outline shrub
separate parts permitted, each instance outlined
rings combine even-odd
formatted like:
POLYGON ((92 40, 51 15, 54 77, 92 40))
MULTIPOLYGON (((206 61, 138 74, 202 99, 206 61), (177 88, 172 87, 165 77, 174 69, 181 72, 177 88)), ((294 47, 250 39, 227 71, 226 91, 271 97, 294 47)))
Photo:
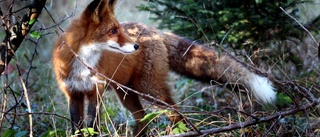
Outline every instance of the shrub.
POLYGON ((295 14, 298 10, 295 6, 303 1, 299 0, 276 0, 272 1, 260 0, 243 0, 245 1, 231 0, 226 1, 218 0, 202 0, 204 1, 190 0, 177 1, 167 0, 147 0, 149 1, 146 5, 142 5, 138 7, 140 10, 149 11, 154 15, 152 19, 160 21, 159 26, 160 29, 166 28, 171 30, 175 33, 197 40, 204 42, 208 42, 215 41, 220 42, 224 40, 225 43, 233 43, 237 44, 263 42, 276 38, 277 39, 284 39, 288 37, 298 37, 301 35, 296 30, 295 24, 290 22, 294 22, 286 15, 283 12, 279 7, 289 10, 291 14, 295 14))

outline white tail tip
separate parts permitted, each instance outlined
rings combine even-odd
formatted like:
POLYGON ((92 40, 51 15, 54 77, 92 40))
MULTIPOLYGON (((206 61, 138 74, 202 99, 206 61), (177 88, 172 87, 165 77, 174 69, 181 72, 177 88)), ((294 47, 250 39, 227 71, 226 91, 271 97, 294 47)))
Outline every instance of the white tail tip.
POLYGON ((254 75, 250 81, 250 86, 252 91, 255 98, 264 103, 272 103, 276 99, 276 95, 274 91, 274 89, 271 82, 265 77, 257 76, 259 75, 254 75))

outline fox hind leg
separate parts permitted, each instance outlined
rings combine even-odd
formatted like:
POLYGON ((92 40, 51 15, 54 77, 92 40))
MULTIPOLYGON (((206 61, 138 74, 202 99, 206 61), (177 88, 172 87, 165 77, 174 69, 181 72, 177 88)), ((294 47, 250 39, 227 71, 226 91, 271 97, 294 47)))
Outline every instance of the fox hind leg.
POLYGON ((157 89, 161 92, 159 94, 155 95, 152 96, 155 97, 160 100, 166 103, 167 104, 164 104, 160 102, 156 103, 160 106, 163 106, 168 107, 165 105, 169 105, 174 109, 176 109, 169 112, 165 113, 169 118, 172 123, 175 124, 183 119, 181 115, 174 111, 179 111, 180 109, 176 104, 173 99, 170 92, 169 88, 168 88, 165 83, 164 85, 166 86, 160 89, 157 89))
POLYGON ((134 133, 135 136, 140 136, 144 135, 147 128, 147 122, 145 121, 140 121, 145 115, 146 114, 140 101, 139 96, 135 93, 128 91, 126 93, 120 89, 116 91, 118 96, 122 103, 132 114, 136 122, 136 125, 134 133))
MULTIPOLYGON (((155 91, 161 91, 157 94, 152 96, 159 100, 163 101, 161 102, 156 102, 157 105, 162 106, 161 108, 167 109, 165 108, 169 107, 165 114, 166 114, 172 123, 173 127, 175 127, 177 123, 181 121, 182 122, 186 124, 186 121, 183 120, 183 116, 178 113, 177 111, 181 110, 180 109, 176 104, 173 99, 171 95, 170 91, 166 84, 164 84, 162 88, 160 88, 157 90, 155 91), (162 103, 163 102, 165 103, 162 103)), ((154 102, 154 100, 150 99, 146 99, 152 102, 154 102)), ((169 134, 171 130, 167 130, 166 133, 169 134)))
POLYGON ((165 80, 161 80, 155 81, 157 83, 147 83, 136 80, 135 80, 133 85, 135 89, 145 94, 150 95, 156 99, 162 101, 162 102, 157 101, 151 98, 145 97, 146 100, 150 102, 154 102, 158 105, 162 107, 162 108, 171 107, 175 110, 165 113, 169 118, 173 125, 174 124, 175 124, 183 119, 183 117, 178 113, 175 111, 179 111, 180 108, 177 106, 173 99, 169 88, 165 80))

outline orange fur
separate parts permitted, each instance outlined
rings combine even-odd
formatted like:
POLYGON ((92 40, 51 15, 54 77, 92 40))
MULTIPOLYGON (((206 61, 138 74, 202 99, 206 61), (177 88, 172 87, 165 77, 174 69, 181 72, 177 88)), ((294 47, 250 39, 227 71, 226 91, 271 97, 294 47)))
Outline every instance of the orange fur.
MULTIPOLYGON (((99 123, 99 117, 94 117, 100 112, 98 95, 101 95, 104 90, 104 83, 100 81, 107 81, 102 77, 94 74, 90 69, 95 69, 100 73, 107 77, 112 79, 124 85, 130 86, 143 93, 157 97, 171 105, 175 105, 171 97, 169 89, 166 83, 167 75, 169 68, 166 48, 160 40, 159 36, 140 38, 144 45, 139 47, 139 49, 131 54, 121 53, 121 51, 100 50, 96 50, 97 45, 106 44, 103 42, 110 41, 119 44, 121 49, 126 43, 130 43, 135 46, 133 41, 124 33, 114 16, 112 10, 115 3, 107 1, 102 1, 98 3, 94 1, 87 8, 79 19, 73 21, 62 38, 58 39, 53 52, 53 65, 58 83, 61 89, 65 94, 68 100, 71 118, 73 122, 81 127, 84 117, 83 111, 85 97, 87 97, 89 103, 88 108, 88 127, 97 127, 99 123), (98 79, 92 87, 92 79, 98 79), (76 57, 71 51, 77 53, 79 57, 76 57), (117 34, 111 32, 115 29, 117 34), (92 63, 97 59, 98 63, 92 63), (92 60, 90 56, 94 56, 92 60), (97 93, 96 88, 99 89, 97 93)), ((139 100, 138 95, 129 91, 126 93, 118 88, 117 93, 124 106, 130 110, 137 121, 137 134, 144 134, 146 123, 138 121, 144 117, 145 113, 139 100)), ((172 116, 171 119, 175 121, 179 121, 183 118, 179 116, 172 116)), ((111 87, 117 88, 117 85, 111 83, 111 87)), ((73 131, 76 129, 73 126, 73 131)))
MULTIPOLYGON (((219 58, 214 51, 206 47, 171 33, 162 33, 155 29, 136 23, 127 23, 119 24, 114 15, 114 11, 115 0, 93 0, 82 14, 80 18, 73 21, 62 37, 57 40, 53 53, 53 66, 57 81, 61 90, 64 92, 68 100, 71 119, 73 123, 73 131, 75 131, 75 125, 82 128, 84 119, 84 105, 85 97, 88 101, 87 126, 97 128, 99 125, 100 103, 100 96, 106 88, 105 85, 108 81, 93 71, 94 70, 105 76, 114 80, 123 85, 129 86, 142 93, 150 95, 157 98, 178 109, 173 100, 169 89, 166 82, 168 73, 170 69, 177 72, 203 81, 218 80, 222 82, 238 82, 253 91, 255 96, 265 102, 271 102, 274 98, 272 87, 268 80, 253 73, 231 57, 226 54, 222 54, 219 58), (260 83, 268 90, 260 90, 258 87, 260 83), (140 45, 135 44, 134 40, 140 45)), ((146 122, 140 120, 145 116, 145 112, 136 93, 128 91, 125 92, 117 88, 116 84, 110 82, 110 86, 114 88, 122 103, 133 115, 137 123, 135 135, 143 135, 146 129, 146 122)), ((168 115, 171 121, 175 123, 183 119, 180 115, 168 115)))

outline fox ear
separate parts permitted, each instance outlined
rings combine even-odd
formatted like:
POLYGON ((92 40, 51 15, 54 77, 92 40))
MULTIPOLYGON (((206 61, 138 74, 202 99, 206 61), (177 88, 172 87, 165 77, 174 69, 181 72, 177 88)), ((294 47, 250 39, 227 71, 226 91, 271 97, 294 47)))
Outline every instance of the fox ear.
POLYGON ((96 7, 93 7, 94 11, 93 10, 92 18, 95 23, 100 23, 105 16, 115 15, 114 14, 114 9, 116 2, 116 0, 95 0, 88 6, 92 5, 96 7))
POLYGON ((115 7, 117 0, 109 0, 108 2, 109 6, 109 10, 114 14, 115 7))

